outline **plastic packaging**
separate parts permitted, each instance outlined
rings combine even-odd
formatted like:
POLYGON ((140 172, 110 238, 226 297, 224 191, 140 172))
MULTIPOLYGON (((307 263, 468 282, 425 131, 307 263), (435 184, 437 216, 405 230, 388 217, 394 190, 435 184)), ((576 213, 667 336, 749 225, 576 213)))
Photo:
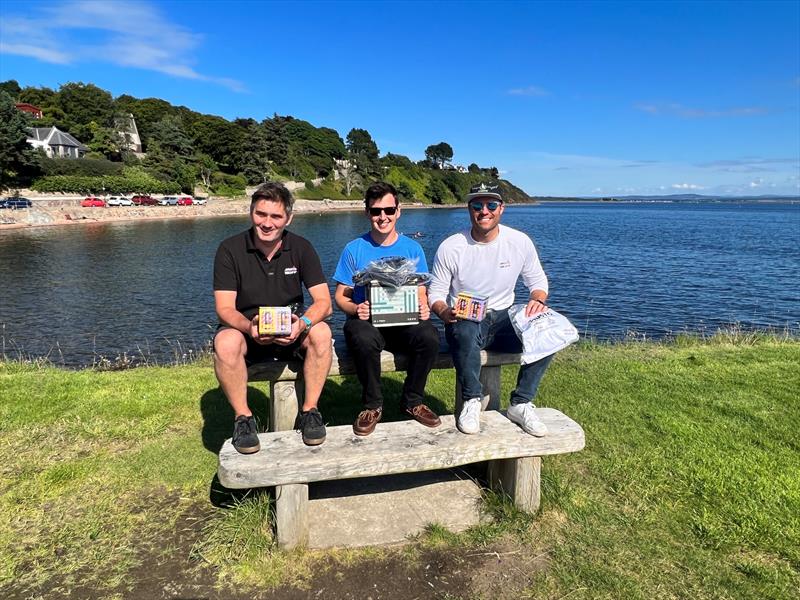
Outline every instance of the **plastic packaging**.
POLYGON ((523 350, 520 361, 521 364, 529 364, 554 353, 566 347, 579 339, 578 331, 566 317, 549 308, 543 312, 530 317, 525 316, 525 304, 512 305, 508 310, 510 318, 515 331, 522 342, 523 350))
POLYGON ((384 286, 395 288, 410 284, 425 285, 430 279, 430 275, 426 273, 417 273, 416 269, 418 260, 399 256, 392 256, 372 261, 363 269, 356 272, 353 276, 353 283, 357 286, 366 286, 373 282, 377 282, 384 286))

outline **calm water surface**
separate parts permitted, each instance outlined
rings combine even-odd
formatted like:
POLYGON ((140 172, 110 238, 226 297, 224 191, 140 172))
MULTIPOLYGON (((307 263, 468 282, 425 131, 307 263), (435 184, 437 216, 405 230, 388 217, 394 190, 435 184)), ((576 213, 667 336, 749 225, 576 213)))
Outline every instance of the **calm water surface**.
MULTIPOLYGON (((583 334, 605 339, 622 337, 632 332, 654 338, 685 330, 710 332, 735 322, 749 328, 788 327, 796 332, 800 326, 800 204, 709 203, 705 204, 548 203, 543 205, 508 207, 503 222, 528 233, 535 241, 551 285, 550 305, 569 316, 583 334)), ((211 287, 212 260, 219 241, 247 227, 247 217, 104 224, 0 232, 0 350, 9 356, 47 356, 56 363, 72 366, 91 364, 101 357, 113 359, 122 353, 167 362, 204 347, 216 326, 211 287)), ((326 273, 332 274, 344 243, 366 231, 368 221, 359 213, 297 214, 291 228, 314 242, 326 273)), ((420 240, 430 263, 441 240, 467 224, 466 209, 438 210, 405 210, 399 224, 400 231, 425 233, 420 240)), ((343 315, 336 310, 331 323, 338 332, 343 315)))

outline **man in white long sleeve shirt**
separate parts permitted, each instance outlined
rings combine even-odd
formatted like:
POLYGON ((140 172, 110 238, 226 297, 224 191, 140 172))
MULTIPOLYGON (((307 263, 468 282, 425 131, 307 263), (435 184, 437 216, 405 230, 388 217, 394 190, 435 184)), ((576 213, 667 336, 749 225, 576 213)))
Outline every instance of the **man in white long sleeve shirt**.
MULTIPOLYGON (((461 409, 457 417, 457 425, 464 434, 479 433, 482 392, 480 381, 480 351, 486 348, 515 352, 521 351, 521 344, 514 331, 508 312, 514 301, 514 289, 520 275, 529 292, 525 316, 532 316, 547 310, 548 282, 532 240, 524 233, 499 223, 505 207, 498 187, 482 185, 472 187, 467 197, 471 228, 448 237, 438 248, 433 265, 429 296, 432 311, 445 323, 445 332, 461 388, 461 409), (455 299, 460 291, 488 298, 485 316, 480 322, 455 318, 455 299)), ((533 401, 542 377, 553 355, 521 367, 507 416, 530 435, 546 436, 547 428, 536 415, 533 401)))

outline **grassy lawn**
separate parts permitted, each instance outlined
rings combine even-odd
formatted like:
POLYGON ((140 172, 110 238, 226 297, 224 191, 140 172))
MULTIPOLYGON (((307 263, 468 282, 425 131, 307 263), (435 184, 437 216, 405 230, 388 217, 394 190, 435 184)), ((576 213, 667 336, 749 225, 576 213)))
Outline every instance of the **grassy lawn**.
MULTIPOLYGON (((519 598, 797 598, 800 580, 800 341, 770 338, 721 336, 709 340, 679 339, 670 343, 579 344, 559 354, 544 379, 538 403, 562 410, 585 427, 587 443, 583 452, 543 460, 543 510, 535 517, 517 512, 500 498, 487 496, 487 509, 499 519, 456 536, 434 526, 406 549, 284 553, 276 550, 266 520, 270 507, 266 494, 231 500, 214 480, 217 451, 230 432, 233 419, 208 362, 176 367, 149 367, 117 372, 77 371, 0 361, 0 590, 4 597, 42 598, 76 588, 93 590, 93 597, 123 598, 146 558, 168 563, 178 553, 219 582, 261 589, 288 584, 302 585, 325 569, 367 561, 401 560, 413 563, 423 551, 506 548, 546 557, 545 568, 531 569, 519 598), (175 532, 188 519, 199 520, 198 533, 188 550, 175 541, 175 532)), ((353 379, 330 379, 320 407, 329 424, 349 424, 358 411, 359 387, 353 379)), ((433 372, 428 389, 430 406, 452 412, 453 372, 433 372)), ((396 406, 401 379, 387 376, 387 420, 402 418, 396 406)), ((251 403, 265 422, 265 385, 250 387, 251 403)), ((435 598, 502 597, 502 593, 466 589, 435 598)), ((507 397, 515 381, 516 367, 503 371, 503 391, 507 397)))

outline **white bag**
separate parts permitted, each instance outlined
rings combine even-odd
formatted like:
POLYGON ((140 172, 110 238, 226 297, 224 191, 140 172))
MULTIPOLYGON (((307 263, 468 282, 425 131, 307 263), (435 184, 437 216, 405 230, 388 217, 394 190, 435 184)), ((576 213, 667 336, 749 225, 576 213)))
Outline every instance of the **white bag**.
POLYGON ((510 319, 516 333, 523 345, 523 350, 520 361, 522 365, 529 364, 554 353, 566 347, 579 339, 578 331, 569 321, 566 317, 550 308, 531 317, 525 317, 525 311, 526 305, 522 304, 512 305, 508 310, 510 319))

